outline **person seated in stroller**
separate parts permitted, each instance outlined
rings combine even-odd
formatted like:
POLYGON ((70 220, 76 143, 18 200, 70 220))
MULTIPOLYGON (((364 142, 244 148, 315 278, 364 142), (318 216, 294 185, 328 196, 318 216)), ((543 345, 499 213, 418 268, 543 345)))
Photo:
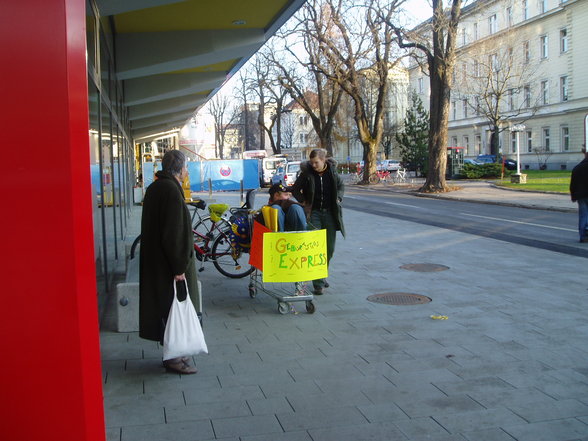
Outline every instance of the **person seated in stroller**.
POLYGON ((270 199, 267 204, 278 211, 278 223, 279 231, 303 231, 307 230, 307 225, 306 216, 302 205, 291 198, 291 194, 286 187, 281 184, 274 184, 269 190, 270 199))

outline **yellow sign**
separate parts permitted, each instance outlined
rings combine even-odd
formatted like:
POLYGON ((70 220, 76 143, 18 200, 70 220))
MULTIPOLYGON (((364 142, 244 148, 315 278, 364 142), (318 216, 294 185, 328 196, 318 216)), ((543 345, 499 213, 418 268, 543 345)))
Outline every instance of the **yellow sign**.
POLYGON ((263 237, 263 282, 293 282, 306 281, 328 277, 326 235, 326 230, 319 230, 300 232, 287 232, 265 233, 263 237))

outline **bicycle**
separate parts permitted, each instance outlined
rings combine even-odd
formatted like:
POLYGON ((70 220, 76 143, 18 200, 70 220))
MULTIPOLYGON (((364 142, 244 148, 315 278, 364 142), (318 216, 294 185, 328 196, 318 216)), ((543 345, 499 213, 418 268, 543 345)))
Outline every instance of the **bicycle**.
MULTIPOLYGON (((203 200, 187 203, 196 209, 192 216, 192 222, 197 215, 200 220, 193 226, 195 256, 201 263, 198 272, 204 271, 204 262, 211 260, 218 271, 225 276, 231 278, 239 278, 246 277, 256 269, 248 263, 247 251, 242 246, 235 242, 234 238, 236 233, 233 228, 238 216, 248 211, 253 204, 254 193, 251 189, 247 195, 247 200, 243 206, 231 208, 224 204, 214 204, 218 207, 209 208, 210 215, 201 217, 197 210, 202 210, 207 206, 203 200), (229 220, 222 218, 227 209, 233 214, 229 220), (197 228, 204 230, 199 232, 197 228)), ((134 258, 136 247, 140 244, 140 234, 131 245, 130 259, 134 258)))
POLYGON ((378 184, 376 183, 384 182, 384 183, 388 181, 390 177, 390 172, 386 171, 376 171, 369 176, 369 183, 372 184, 378 184))

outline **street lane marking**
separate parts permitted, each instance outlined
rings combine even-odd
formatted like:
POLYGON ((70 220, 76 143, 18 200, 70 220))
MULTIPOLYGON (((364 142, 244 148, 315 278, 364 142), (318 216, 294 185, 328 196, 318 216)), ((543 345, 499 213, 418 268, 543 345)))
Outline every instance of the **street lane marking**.
POLYGON ((502 221, 507 222, 526 225, 546 228, 565 231, 576 232, 578 231, 575 229, 571 229, 565 228, 546 225, 512 220, 501 218, 490 217, 465 213, 460 213, 461 215, 492 220, 502 221))
POLYGON ((351 196, 347 194, 346 193, 345 198, 346 199, 351 199, 367 201, 382 204, 390 205, 401 206, 420 209, 424 209, 423 207, 407 204, 384 201, 379 199, 375 200, 370 200, 369 198, 363 197, 351 196))

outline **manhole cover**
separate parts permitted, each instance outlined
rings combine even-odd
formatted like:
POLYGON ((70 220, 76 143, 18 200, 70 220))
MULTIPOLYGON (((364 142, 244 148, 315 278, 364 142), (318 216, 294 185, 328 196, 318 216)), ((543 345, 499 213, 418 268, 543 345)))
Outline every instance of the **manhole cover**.
POLYGON ((392 305, 413 305, 429 303, 433 300, 426 296, 422 295, 409 293, 399 292, 393 292, 391 293, 375 294, 367 297, 367 300, 371 302, 376 303, 392 305))
POLYGON ((426 263, 417 263, 413 264, 408 264, 400 266, 401 270, 402 269, 418 272, 433 272, 444 271, 450 269, 448 266, 436 264, 426 263))

